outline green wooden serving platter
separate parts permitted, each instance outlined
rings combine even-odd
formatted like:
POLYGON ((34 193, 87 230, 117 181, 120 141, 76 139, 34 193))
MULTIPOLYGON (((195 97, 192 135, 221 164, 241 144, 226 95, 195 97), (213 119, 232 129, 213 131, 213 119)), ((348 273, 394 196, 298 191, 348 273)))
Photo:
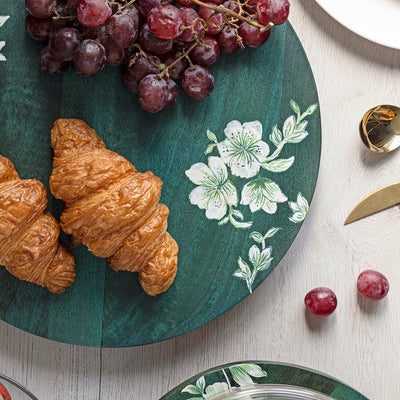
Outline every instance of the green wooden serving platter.
MULTIPOLYGON (((12 160, 22 178, 38 178, 48 187, 52 164, 50 129, 57 118, 70 117, 83 119, 96 130, 108 147, 129 159, 139 171, 151 170, 164 181, 161 201, 170 208, 169 231, 180 246, 178 272, 175 282, 167 292, 155 298, 147 296, 140 287, 136 274, 112 271, 104 259, 96 258, 83 246, 71 249, 76 261, 77 281, 64 294, 55 295, 33 284, 19 281, 0 267, 0 318, 23 330, 52 340, 89 346, 126 347, 157 342, 189 332, 221 316, 251 293, 275 268, 295 238, 306 215, 316 183, 320 155, 321 133, 317 91, 311 70, 301 44, 289 23, 273 29, 270 39, 262 48, 241 50, 230 56, 222 56, 210 69, 215 76, 215 88, 211 96, 201 101, 193 100, 181 92, 176 105, 156 114, 145 113, 138 104, 136 97, 125 90, 120 82, 120 69, 108 67, 91 78, 79 78, 70 68, 63 76, 52 77, 41 72, 38 65, 39 54, 44 45, 29 38, 24 29, 25 10, 21 2, 1 2, 0 9, 1 20, 0 37, 2 59, 0 63, 0 154, 12 160)), ((49 194, 48 210, 58 218, 64 205, 49 194)), ((61 240, 69 246, 69 238, 62 233, 61 240)))
POLYGON ((310 369, 288 364, 260 361, 244 361, 223 365, 198 374, 179 385, 161 398, 160 400, 199 400, 203 399, 228 400, 240 400, 254 399, 265 400, 269 399, 328 400, 368 400, 365 396, 336 379, 310 369))

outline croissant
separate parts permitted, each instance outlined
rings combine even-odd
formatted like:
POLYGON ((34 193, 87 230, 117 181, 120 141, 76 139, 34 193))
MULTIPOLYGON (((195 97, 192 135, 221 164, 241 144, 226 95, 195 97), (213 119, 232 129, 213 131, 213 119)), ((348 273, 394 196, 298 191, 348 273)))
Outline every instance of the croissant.
POLYGON ((133 165, 121 155, 107 149, 103 141, 84 121, 75 119, 57 119, 51 132, 51 145, 54 151, 53 170, 50 179, 50 188, 53 195, 66 203, 60 222, 61 227, 66 233, 71 234, 74 240, 87 246, 94 255, 108 259, 109 265, 116 271, 138 272, 140 284, 147 294, 154 296, 167 290, 176 276, 178 246, 167 230, 167 220, 170 210, 163 204, 159 204, 162 184, 162 180, 149 171, 144 173, 138 173, 133 165))
POLYGON ((59 224, 51 214, 45 211, 47 204, 47 191, 43 184, 35 179, 20 179, 12 162, 7 158, 0 156, 0 264, 5 266, 8 271, 19 279, 38 284, 57 294, 65 291, 67 287, 75 281, 74 259, 69 250, 58 242, 60 231, 59 224))

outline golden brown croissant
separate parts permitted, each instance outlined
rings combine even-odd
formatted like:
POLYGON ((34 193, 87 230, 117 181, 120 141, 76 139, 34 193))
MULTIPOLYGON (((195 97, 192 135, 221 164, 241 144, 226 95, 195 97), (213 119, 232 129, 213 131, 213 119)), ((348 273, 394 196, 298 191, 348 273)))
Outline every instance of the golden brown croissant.
POLYGON ((0 156, 0 264, 5 266, 8 271, 19 279, 35 283, 48 288, 52 293, 63 293, 75 280, 74 259, 68 249, 58 242, 60 231, 58 223, 52 215, 45 211, 47 204, 47 191, 41 182, 34 179, 21 180, 18 175, 12 162, 7 158, 0 156))
POLYGON ((53 195, 67 203, 60 220, 61 229, 72 235, 74 239, 87 246, 94 255, 107 258, 110 266, 116 271, 125 271, 138 272, 141 285, 148 294, 154 296, 167 290, 176 276, 178 246, 173 238, 166 232, 169 209, 163 204, 159 204, 162 181, 151 172, 137 173, 135 168, 130 162, 120 155, 107 149, 104 143, 84 121, 73 119, 57 119, 51 132, 51 145, 54 151, 53 170, 50 180, 50 188, 53 195))

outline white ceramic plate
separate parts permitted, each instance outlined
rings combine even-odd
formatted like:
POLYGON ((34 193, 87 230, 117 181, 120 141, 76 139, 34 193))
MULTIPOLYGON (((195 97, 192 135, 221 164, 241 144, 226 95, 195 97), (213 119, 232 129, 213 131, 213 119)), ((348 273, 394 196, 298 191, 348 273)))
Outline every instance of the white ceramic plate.
POLYGON ((374 42, 396 49, 400 49, 400 0, 315 0, 319 5, 335 19, 344 26, 361 36, 374 42))

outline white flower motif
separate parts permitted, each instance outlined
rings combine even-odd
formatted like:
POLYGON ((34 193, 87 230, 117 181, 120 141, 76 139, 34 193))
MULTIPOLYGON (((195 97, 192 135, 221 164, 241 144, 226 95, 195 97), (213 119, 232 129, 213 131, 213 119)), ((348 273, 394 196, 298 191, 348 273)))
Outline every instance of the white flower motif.
POLYGON ((214 396, 221 393, 225 393, 228 391, 228 387, 227 383, 223 382, 219 382, 215 383, 206 387, 206 390, 204 395, 203 396, 204 399, 210 399, 216 397, 214 396))
POLYGON ((212 156, 208 158, 208 166, 203 163, 196 163, 188 170, 184 172, 190 180, 198 186, 190 193, 189 197, 191 204, 196 205, 201 209, 206 209, 206 218, 220 220, 227 213, 227 205, 237 205, 238 199, 236 188, 228 179, 227 168, 219 157, 212 156))
POLYGON ((241 204, 245 205, 249 205, 252 213, 261 209, 269 214, 274 214, 277 209, 277 203, 282 203, 287 201, 287 197, 282 192, 278 185, 274 182, 266 178, 260 177, 253 180, 246 184, 243 188, 241 196, 241 204))
POLYGON ((242 125, 239 121, 234 120, 227 125, 224 131, 227 138, 222 142, 218 143, 217 147, 223 162, 231 168, 232 174, 243 178, 249 178, 254 176, 258 173, 261 163, 265 162, 269 152, 269 145, 262 140, 262 124, 258 121, 247 122, 242 125))

